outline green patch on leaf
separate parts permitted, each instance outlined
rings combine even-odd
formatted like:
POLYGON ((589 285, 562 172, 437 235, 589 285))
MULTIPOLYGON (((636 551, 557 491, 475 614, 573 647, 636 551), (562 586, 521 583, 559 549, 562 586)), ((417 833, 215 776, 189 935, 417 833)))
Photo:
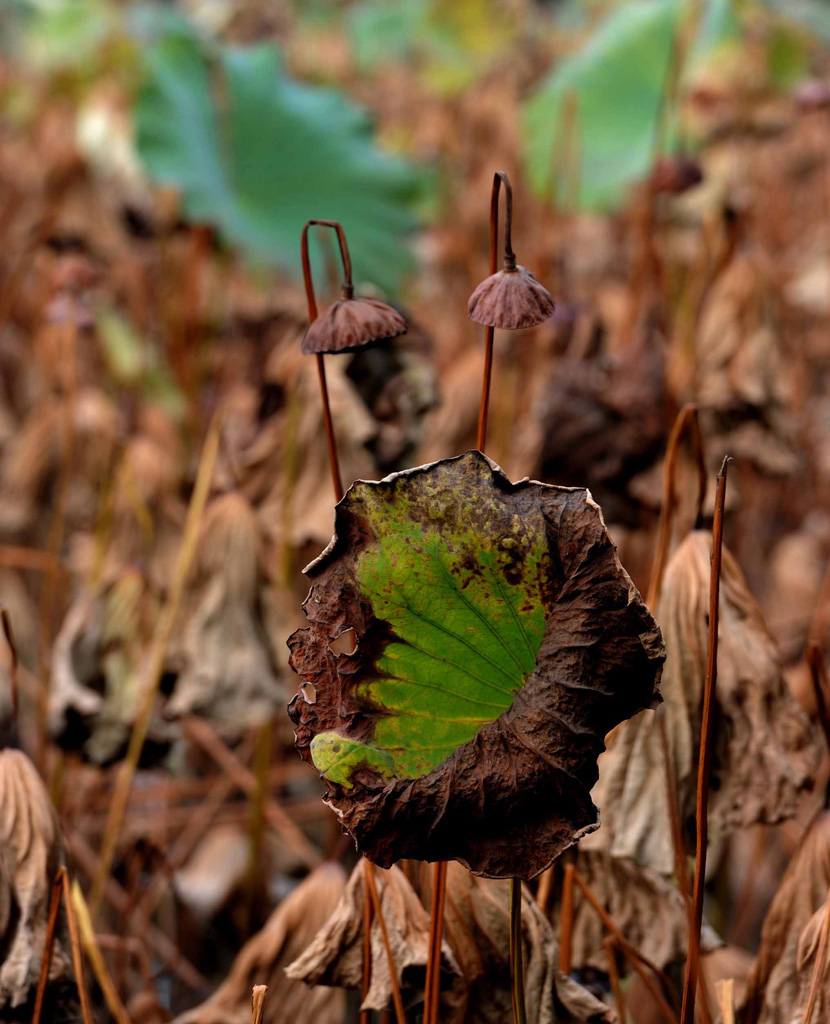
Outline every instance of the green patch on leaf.
POLYGON ((429 772, 509 708, 516 693, 533 670, 544 633, 545 617, 540 584, 545 545, 542 517, 505 519, 496 513, 496 497, 472 510, 470 524, 443 530, 435 523, 413 535, 411 503, 402 500, 385 509, 368 493, 361 502, 363 514, 377 541, 358 558, 357 573, 363 593, 371 599, 375 615, 387 623, 395 639, 385 645, 375 664, 377 674, 358 685, 357 696, 386 712, 376 725, 371 744, 344 743, 336 733, 320 733, 311 745, 315 766, 330 780, 350 787, 350 771, 362 761, 386 777, 417 778, 429 772))

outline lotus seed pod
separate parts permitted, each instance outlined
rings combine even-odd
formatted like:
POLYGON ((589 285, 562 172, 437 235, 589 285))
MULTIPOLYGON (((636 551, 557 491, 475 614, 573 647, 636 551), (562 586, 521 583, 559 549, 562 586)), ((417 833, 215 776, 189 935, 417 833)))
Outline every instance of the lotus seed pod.
POLYGON ((301 349, 304 354, 337 353, 355 351, 373 342, 403 334, 407 329, 406 322, 400 314, 390 306, 377 300, 366 298, 353 298, 350 286, 344 286, 341 299, 335 302, 310 325, 302 341, 301 349))
POLYGON ((555 304, 551 295, 536 279, 531 272, 506 257, 504 268, 486 279, 475 290, 468 301, 468 315, 474 322, 487 326, 510 330, 533 327, 550 318, 554 314, 555 304))

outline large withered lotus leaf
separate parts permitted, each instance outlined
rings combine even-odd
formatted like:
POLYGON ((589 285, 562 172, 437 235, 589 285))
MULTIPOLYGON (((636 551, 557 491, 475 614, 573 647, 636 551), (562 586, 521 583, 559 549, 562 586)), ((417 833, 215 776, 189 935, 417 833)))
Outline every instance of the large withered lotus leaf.
POLYGON ((365 855, 385 867, 404 857, 429 860, 458 859, 476 872, 495 877, 536 875, 579 836, 598 827, 590 795, 605 734, 623 719, 654 702, 664 654, 659 630, 618 560, 598 507, 587 492, 524 480, 514 484, 480 452, 394 474, 377 483, 357 482, 336 508, 335 535, 325 552, 305 570, 313 582, 304 609, 310 625, 290 637, 291 664, 303 681, 289 708, 299 751, 326 782, 326 798, 365 855), (357 642, 351 654, 335 654, 330 643, 352 628, 357 642))
POLYGON ((311 323, 302 341, 301 349, 304 354, 347 352, 356 350, 375 341, 401 335, 407 331, 406 322, 400 314, 390 306, 377 300, 366 298, 342 298, 331 305, 324 313, 311 323))
POLYGON ((505 268, 484 280, 473 292, 468 302, 468 317, 477 323, 502 329, 512 330, 536 326, 553 316, 555 304, 549 292, 539 283, 532 273, 522 266, 518 265, 512 268, 505 268))

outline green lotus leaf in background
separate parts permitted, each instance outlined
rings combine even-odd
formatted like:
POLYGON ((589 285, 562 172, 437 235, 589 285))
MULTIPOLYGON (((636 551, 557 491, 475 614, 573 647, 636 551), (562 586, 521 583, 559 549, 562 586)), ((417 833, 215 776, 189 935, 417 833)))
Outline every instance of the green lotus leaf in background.
POLYGON ((356 482, 336 508, 336 534, 329 548, 305 570, 314 582, 304 608, 310 624, 290 637, 291 663, 303 681, 290 707, 298 748, 326 782, 327 798, 366 856, 386 866, 403 857, 461 860, 476 872, 498 876, 534 876, 581 834, 596 828, 596 812, 589 795, 606 732, 654 700, 663 654, 659 631, 617 558, 598 509, 586 491, 522 481, 514 485, 479 452, 395 474, 378 483, 356 482), (351 628, 357 643, 351 654, 337 654, 330 645, 351 628))
MULTIPOLYGON (((692 6, 683 0, 631 0, 614 9, 579 52, 559 62, 549 76, 527 100, 523 113, 525 169, 537 194, 562 200, 570 183, 556 180, 562 176, 562 168, 557 168, 557 154, 569 148, 576 167, 569 170, 578 182, 577 204, 584 209, 614 208, 624 197, 629 186, 647 173, 657 152, 658 122, 670 73, 678 29, 692 6), (568 129, 566 111, 570 103, 572 127, 568 129)), ((691 55, 696 62, 737 36, 738 26, 731 0, 708 0, 702 8, 691 55)))
POLYGON ((277 50, 268 43, 252 47, 213 46, 209 52, 192 27, 180 19, 168 22, 160 38, 144 50, 145 79, 135 110, 139 154, 152 177, 181 190, 187 217, 216 225, 225 237, 255 258, 299 274, 298 242, 303 225, 310 216, 341 220, 349 237, 356 279, 371 281, 388 291, 394 290, 412 266, 406 239, 417 225, 412 205, 420 198, 424 181, 407 160, 383 152, 374 141, 368 117, 337 91, 299 83, 285 73, 277 50))

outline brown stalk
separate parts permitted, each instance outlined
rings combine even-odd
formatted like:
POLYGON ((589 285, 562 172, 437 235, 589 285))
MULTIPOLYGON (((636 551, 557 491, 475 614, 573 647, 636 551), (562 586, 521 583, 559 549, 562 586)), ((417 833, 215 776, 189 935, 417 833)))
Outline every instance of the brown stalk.
MULTIPOLYGON (((255 774, 244 766, 216 734, 204 719, 190 717, 182 720, 181 725, 185 736, 208 753, 241 790, 250 795, 256 791, 257 783, 255 774)), ((322 862, 322 857, 287 813, 273 798, 267 797, 264 802, 263 811, 266 821, 293 849, 311 868, 322 862)))
POLYGON ((671 760, 668 733, 663 710, 659 707, 656 712, 659 737, 664 761, 666 786, 675 861, 675 872, 680 892, 688 908, 690 898, 685 848, 677 798, 676 781, 671 760))
POLYGON ((0 567, 18 569, 46 573, 56 572, 65 573, 66 569, 63 564, 52 552, 26 546, 2 544, 0 548, 0 567))
MULTIPOLYGON (((362 945, 363 961, 362 995, 361 1003, 365 1002, 371 983, 371 927, 373 916, 372 900, 364 894, 363 919, 363 941, 362 945)), ((371 1009, 360 1010, 360 1024, 369 1024, 371 1016, 371 1009)), ((373 865, 366 859, 364 869, 367 874, 373 870, 373 865)))
POLYGON ((608 972, 617 1013, 620 1024, 626 1024, 626 1009, 620 977, 617 966, 617 945, 612 937, 607 937, 603 943, 606 955, 608 972))
POLYGON ((433 867, 433 876, 432 895, 430 907, 430 929, 425 984, 425 1000, 423 1024, 437 1024, 440 986, 440 969, 447 873, 447 862, 438 861, 433 867))
MULTIPOLYGON (((158 957, 192 990, 202 992, 208 988, 207 979, 192 965, 168 936, 150 922, 139 906, 132 907, 130 896, 116 880, 109 876, 103 894, 116 912, 129 920, 132 927, 140 928, 146 936, 147 944, 158 957)), ((74 859, 89 877, 93 877, 99 869, 99 860, 95 852, 80 834, 76 832, 69 836, 69 843, 74 859)))
POLYGON ((638 975, 654 999, 661 1015, 667 1024, 676 1024, 676 1019, 674 1013, 654 980, 628 948, 622 947, 622 952, 630 966, 638 975))
POLYGON ((539 880, 536 897, 536 902, 543 914, 547 915, 555 872, 555 863, 542 873, 539 880))
POLYGON ((110 1013, 118 1024, 131 1024, 130 1018, 108 971, 96 938, 86 902, 76 880, 71 887, 71 897, 78 922, 81 939, 110 1013))
POLYGON ((262 1024, 265 999, 267 995, 268 987, 265 985, 255 985, 252 990, 252 1003, 251 1024, 262 1024))
POLYGON ((525 1002, 522 939, 522 917, 521 913, 522 883, 520 879, 514 877, 510 879, 511 893, 510 939, 510 964, 513 1010, 515 1024, 527 1024, 527 1016, 525 1002))
POLYGON ((66 869, 60 868, 53 883, 49 906, 46 934, 32 1019, 32 1024, 40 1024, 43 1002, 51 964, 59 909, 61 901, 62 887, 62 881, 61 872, 66 869))
POLYGON ((42 773, 45 774, 48 738, 49 686, 49 659, 53 638, 55 607, 59 591, 59 560, 66 530, 66 517, 73 472, 75 449, 75 415, 77 388, 77 354, 78 328, 74 321, 66 325, 67 330, 66 363, 64 384, 63 419, 61 434, 61 458, 55 490, 54 507, 49 526, 47 548, 54 560, 52 569, 44 575, 40 597, 39 616, 40 627, 39 634, 37 676, 43 683, 36 708, 37 729, 37 751, 36 762, 42 773))
POLYGON ((729 456, 723 462, 718 476, 714 512, 710 583, 708 658, 704 695, 699 760, 696 807, 696 855, 688 955, 684 982, 681 1024, 693 1024, 700 953, 700 943, 708 834, 708 801, 711 772, 713 741, 713 711, 717 669, 719 601, 725 495, 729 456))
POLYGON ((721 1024, 735 1024, 734 985, 734 979, 724 979, 716 983, 716 996, 721 1014, 721 1024))
POLYGON ((661 1012, 670 1024, 677 1024, 674 1012, 653 978, 643 969, 646 968, 666 985, 667 991, 671 992, 671 984, 664 973, 626 939, 591 888, 578 871, 574 867, 573 872, 574 883, 578 884, 583 894, 599 917, 606 929, 614 939, 618 947, 639 975, 659 1006, 661 1012))
MULTIPOLYGON (((61 866, 58 870, 56 877, 55 886, 60 887, 69 927, 71 951, 75 976, 84 1024, 93 1024, 93 1020, 89 998, 85 985, 82 955, 78 924, 73 905, 68 874, 65 867, 61 866)), ((49 953, 51 957, 51 940, 49 946, 49 953)), ((52 932, 52 941, 55 936, 52 932)), ((37 1024, 36 1019, 32 1024, 37 1024)))
POLYGON ((9 650, 10 664, 9 672, 12 704, 12 715, 14 727, 17 727, 19 708, 18 665, 18 654, 7 609, 0 606, 0 621, 5 639, 9 650))
POLYGON ((570 975, 571 969, 573 917, 574 913, 574 891, 575 869, 574 864, 565 864, 561 898, 560 921, 560 943, 559 970, 566 975, 570 975))
POLYGON ((648 589, 647 606, 654 612, 659 601, 663 575, 667 559, 676 504, 676 469, 680 443, 685 434, 689 433, 698 472, 698 492, 695 521, 699 520, 705 497, 707 481, 702 439, 700 431, 697 406, 693 403, 687 403, 682 407, 673 425, 668 442, 663 472, 662 497, 657 546, 648 589))
POLYGON ((406 1020, 403 1005, 397 974, 397 970, 377 889, 374 872, 374 865, 365 859, 364 870, 364 876, 371 901, 380 928, 388 963, 394 1005, 397 1024, 406 1024, 406 1020))
MULTIPOLYGON (((233 779, 225 775, 219 777, 212 785, 205 800, 194 809, 187 807, 186 826, 172 845, 168 858, 168 862, 172 870, 179 869, 190 856, 219 812, 230 795, 237 787, 233 779)), ((154 911, 160 900, 169 889, 169 882, 166 877, 156 875, 137 905, 149 917, 154 911)), ((242 745, 242 757, 247 757, 253 745, 251 735, 242 745)))
MULTIPOLYGON (((301 241, 301 252, 304 282, 307 300, 309 323, 313 323, 319 317, 311 270, 308 246, 308 231, 311 226, 331 227, 337 234, 344 274, 345 286, 350 288, 352 283, 352 271, 350 257, 344 231, 337 221, 313 219, 307 222, 303 229, 301 241)), ((323 407, 324 419, 332 481, 335 494, 335 501, 340 501, 344 493, 337 452, 336 443, 327 387, 323 354, 316 353, 317 367, 323 407)))
POLYGON ((106 828, 102 841, 100 863, 93 881, 90 899, 90 910, 94 922, 99 913, 107 878, 110 873, 133 782, 150 724, 163 672, 166 655, 199 539, 201 522, 208 497, 219 448, 221 420, 216 416, 209 427, 201 455, 194 488, 187 514, 182 540, 176 557, 169 594, 157 621, 152 640, 147 673, 139 707, 130 736, 128 750, 117 776, 106 828))
POLYGON ((823 653, 820 644, 814 640, 809 640, 806 655, 816 701, 818 716, 828 749, 830 752, 830 712, 827 706, 827 676, 823 653))
MULTIPOLYGON (((511 230, 512 226, 512 188, 505 171, 497 171, 494 176, 491 194, 490 219, 490 276, 497 272, 498 228, 498 210, 500 185, 504 183, 506 198, 504 260, 515 262, 515 255, 512 250, 511 230)), ((483 453, 485 449, 492 372, 493 354, 494 326, 487 326, 485 340, 485 360, 477 436, 477 449, 483 453)))
POLYGON ((816 955, 810 986, 806 1011, 803 1020, 803 1024, 810 1024, 823 980, 827 967, 827 960, 828 940, 830 940, 830 891, 828 891, 822 922, 819 944, 816 955))
POLYGON ((107 934, 98 934, 95 938, 99 948, 103 950, 113 950, 119 953, 123 952, 132 955, 136 961, 137 969, 147 988, 153 988, 153 974, 147 952, 142 942, 136 936, 123 936, 107 934))
POLYGON ((257 728, 256 735, 255 776, 256 786, 249 796, 248 834, 250 854, 247 884, 249 903, 249 920, 253 921, 257 897, 261 890, 260 880, 263 876, 264 866, 265 813, 264 807, 267 796, 267 782, 274 737, 274 720, 270 719, 257 728))

